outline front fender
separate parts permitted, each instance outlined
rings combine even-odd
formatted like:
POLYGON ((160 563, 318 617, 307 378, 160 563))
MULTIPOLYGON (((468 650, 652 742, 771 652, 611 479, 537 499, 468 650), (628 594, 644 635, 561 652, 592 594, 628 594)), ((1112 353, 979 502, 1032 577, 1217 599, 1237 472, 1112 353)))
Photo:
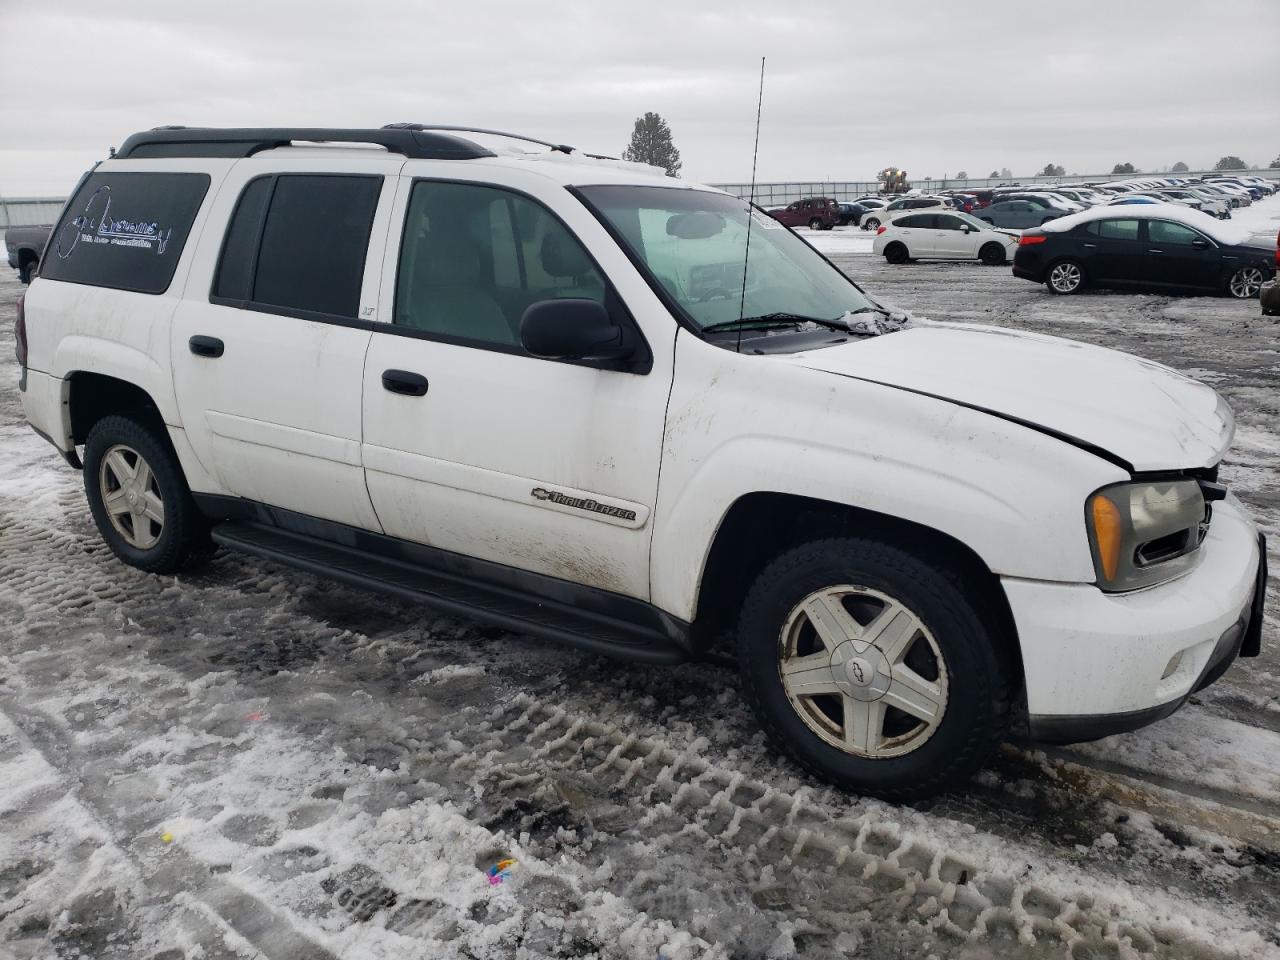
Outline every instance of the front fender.
POLYGON ((753 492, 788 494, 872 511, 932 528, 965 543, 996 574, 1066 582, 1091 582, 1095 577, 1084 524, 1084 499, 1099 486, 1128 478, 1123 470, 1067 443, 993 416, 936 399, 811 370, 773 358, 740 356, 702 343, 680 355, 671 403, 654 527, 651 572, 653 602, 684 620, 694 618, 700 581, 716 534, 735 501, 753 492))

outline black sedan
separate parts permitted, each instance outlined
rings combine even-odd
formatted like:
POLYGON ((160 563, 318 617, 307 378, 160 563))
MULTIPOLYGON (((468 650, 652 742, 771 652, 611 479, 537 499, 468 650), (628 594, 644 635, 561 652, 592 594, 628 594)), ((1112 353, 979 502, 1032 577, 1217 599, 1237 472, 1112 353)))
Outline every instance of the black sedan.
POLYGON ((1275 249, 1231 230, 1217 221, 1184 208, 1153 206, 1098 209, 1054 222, 1049 226, 1023 232, 1011 267, 1015 276, 1046 285, 1053 294, 1072 294, 1087 286, 1168 289, 1223 293, 1240 299, 1257 297, 1262 284, 1275 274, 1275 249))

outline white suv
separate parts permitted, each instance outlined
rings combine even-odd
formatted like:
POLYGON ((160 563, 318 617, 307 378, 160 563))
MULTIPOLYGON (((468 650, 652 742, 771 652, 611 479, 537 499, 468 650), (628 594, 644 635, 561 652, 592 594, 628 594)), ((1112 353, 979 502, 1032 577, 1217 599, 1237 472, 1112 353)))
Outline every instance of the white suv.
POLYGON ((451 130, 408 125, 378 130, 160 130, 135 135, 82 179, 61 217, 17 321, 25 416, 79 469, 100 534, 121 559, 146 571, 172 573, 222 545, 592 651, 661 664, 705 657, 731 635, 746 696, 772 739, 805 767, 838 784, 895 800, 923 796, 968 778, 1015 722, 1037 740, 1067 742, 1131 729, 1168 714, 1260 642, 1264 574, 1259 534, 1237 500, 1214 481, 1234 423, 1215 391, 1160 365, 1091 346, 976 325, 891 325, 886 309, 785 227, 727 194, 558 146, 545 153, 491 151, 451 130))

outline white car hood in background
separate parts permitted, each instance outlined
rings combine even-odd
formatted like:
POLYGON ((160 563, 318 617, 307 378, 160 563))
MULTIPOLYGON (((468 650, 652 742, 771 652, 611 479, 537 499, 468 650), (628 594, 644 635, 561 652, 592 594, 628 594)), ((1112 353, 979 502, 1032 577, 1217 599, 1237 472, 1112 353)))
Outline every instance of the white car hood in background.
POLYGON ((1108 452, 1140 471, 1174 470, 1209 466, 1217 462, 1230 444, 1234 428, 1233 414, 1213 389, 1160 364, 1120 352, 1073 341, 993 327, 939 323, 924 325, 845 345, 794 355, 792 360, 801 366, 931 395, 1032 425, 1108 452))

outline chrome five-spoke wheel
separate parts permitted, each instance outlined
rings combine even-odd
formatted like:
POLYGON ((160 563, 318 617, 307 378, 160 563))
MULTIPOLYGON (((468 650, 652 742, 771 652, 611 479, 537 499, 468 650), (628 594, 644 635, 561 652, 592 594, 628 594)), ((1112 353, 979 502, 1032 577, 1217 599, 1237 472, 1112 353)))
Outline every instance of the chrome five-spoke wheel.
POLYGON ((111 447, 100 462, 99 477, 101 500, 112 525, 128 545, 144 551, 154 546, 160 538, 164 525, 164 504, 159 485, 150 465, 136 450, 122 443, 111 447))
POLYGON ((946 665, 937 642, 915 613, 890 595, 865 587, 841 584, 810 593, 792 611, 780 633, 778 670, 789 703, 810 730, 825 742, 853 756, 872 759, 898 757, 915 751, 935 733, 946 712, 949 680, 946 665))

